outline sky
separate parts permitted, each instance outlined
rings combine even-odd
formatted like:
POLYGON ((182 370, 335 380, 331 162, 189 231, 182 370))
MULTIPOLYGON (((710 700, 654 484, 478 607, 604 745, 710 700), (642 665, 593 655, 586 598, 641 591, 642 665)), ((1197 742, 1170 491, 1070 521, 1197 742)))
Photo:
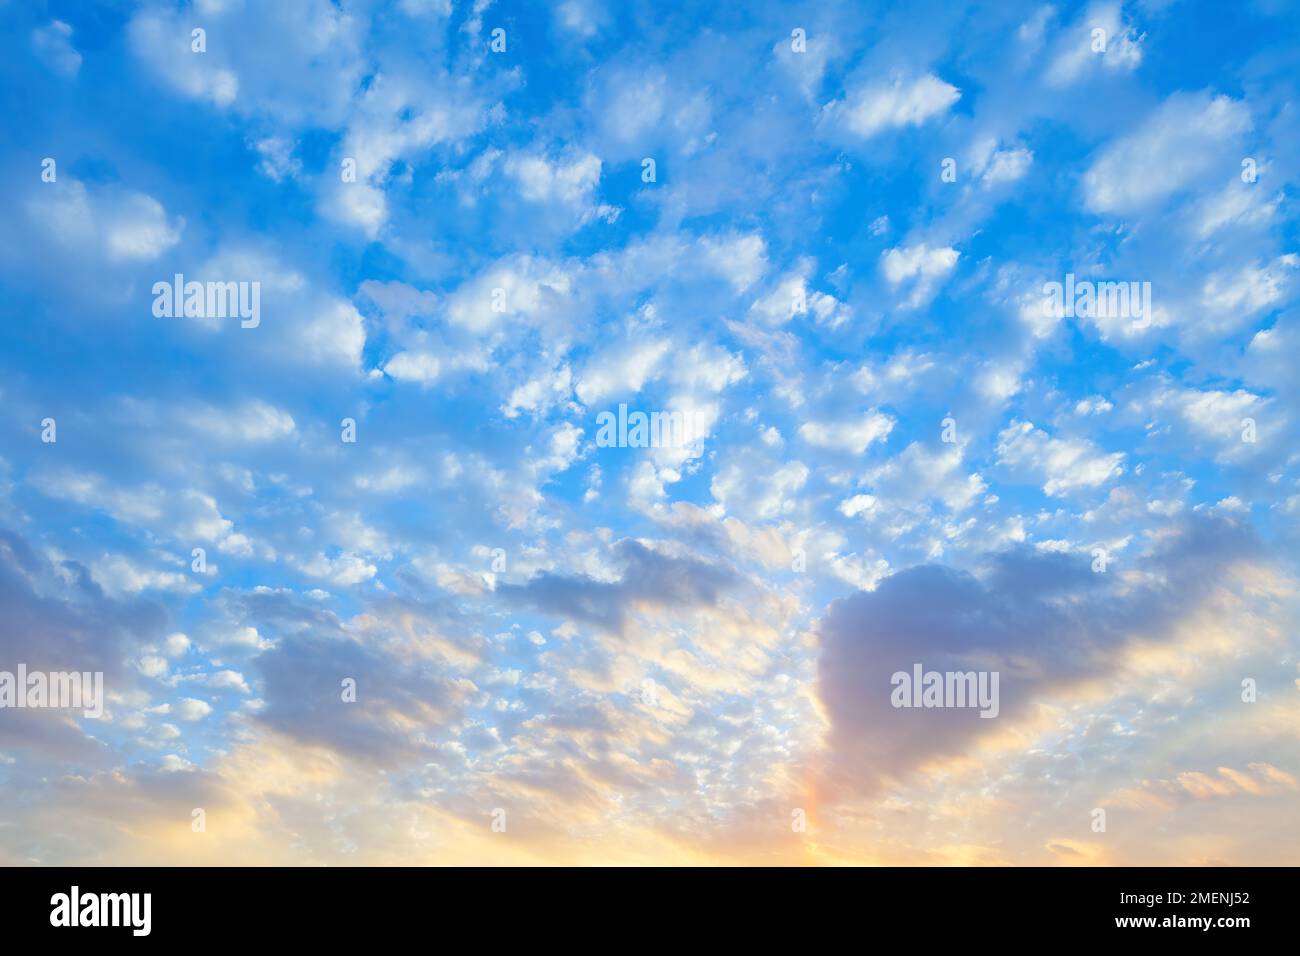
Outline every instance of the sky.
POLYGON ((84 2, 0 2, 0 671, 103 673, 105 712, 0 706, 0 864, 1250 865, 1300 862, 1300 656, 1298 652, 1300 257, 1300 15, 1288 2, 713 3, 503 0, 84 2), (997 715, 962 706, 897 707, 895 673, 997 675, 997 715), (688 437, 619 427, 619 417, 678 415, 688 437), (202 283, 191 308, 173 309, 172 281, 202 283), (221 282, 244 293, 244 312, 219 312, 221 282))

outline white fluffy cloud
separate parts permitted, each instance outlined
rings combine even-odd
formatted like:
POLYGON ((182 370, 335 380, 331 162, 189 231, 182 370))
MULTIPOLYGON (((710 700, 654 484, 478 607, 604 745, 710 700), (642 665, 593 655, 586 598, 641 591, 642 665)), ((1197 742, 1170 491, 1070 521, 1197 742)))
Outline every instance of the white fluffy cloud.
POLYGON ((515 182, 520 194, 524 199, 535 202, 555 202, 575 206, 585 205, 600 179, 602 163, 598 157, 588 151, 552 161, 541 155, 518 153, 505 158, 504 170, 515 182))
POLYGON ((1237 144, 1252 125, 1249 111, 1245 104, 1223 95, 1173 93, 1135 132, 1106 146, 1082 179, 1087 206, 1096 212, 1123 213, 1142 209, 1181 190, 1218 170, 1235 170, 1241 154, 1237 144))
POLYGON ((344 553, 332 558, 320 553, 306 560, 298 559, 291 559, 297 568, 308 576, 327 580, 338 586, 351 586, 370 580, 378 573, 378 567, 353 553, 344 553))
POLYGON ((850 132, 867 139, 887 129, 910 125, 915 126, 947 110, 960 99, 960 91, 931 73, 913 77, 896 75, 884 83, 867 83, 827 107, 828 115, 837 117, 850 132))
POLYGON ((1062 27, 1045 76, 1048 85, 1058 87, 1071 85, 1093 74, 1102 72, 1117 73, 1131 72, 1140 65, 1142 58, 1141 44, 1144 37, 1123 21, 1121 6, 1118 2, 1093 3, 1075 22, 1062 27))
POLYGON ((1057 496, 1081 489, 1097 487, 1122 473, 1123 453, 1105 453, 1089 440, 1082 438, 1053 438, 1029 422, 1016 421, 1000 433, 997 448, 999 462, 1017 472, 1041 481, 1044 494, 1057 496))
POLYGON ((111 555, 97 561, 92 568, 92 578, 109 593, 114 595, 135 594, 144 591, 168 591, 182 593, 193 593, 199 590, 199 586, 179 570, 165 570, 158 568, 144 567, 121 555, 111 555))
POLYGON ((570 293, 574 279, 564 268, 539 257, 520 255, 496 263, 478 276, 462 285, 451 297, 448 304, 447 317, 452 324, 475 334, 486 333, 504 321, 538 320, 551 308, 559 306, 570 293))
POLYGON ((169 218, 164 208, 156 199, 143 193, 113 188, 88 189, 83 183, 73 179, 61 179, 40 189, 28 200, 27 211, 32 222, 60 245, 84 254, 101 256, 111 263, 145 262, 156 259, 164 252, 177 244, 185 224, 182 217, 169 218))
POLYGON ((213 709, 209 703, 193 698, 185 698, 179 702, 176 708, 176 713, 181 720, 188 722, 194 722, 202 719, 211 714, 213 709))
POLYGON ((798 433, 805 442, 816 447, 835 449, 857 455, 861 454, 873 443, 885 439, 894 427, 895 421, 887 415, 875 410, 871 410, 854 419, 835 421, 810 421, 801 425, 798 433))
POLYGON ((989 188, 1021 179, 1033 165, 1033 153, 1023 146, 1003 147, 992 137, 976 141, 968 151, 967 165, 971 175, 979 178, 982 185, 989 188))
POLYGON ((591 405, 614 395, 635 395, 656 373, 673 346, 665 339, 637 342, 602 352, 590 360, 578 377, 576 392, 583 404, 591 405))
POLYGON ((437 355, 427 351, 404 351, 397 354, 384 366, 383 371, 395 380, 415 383, 426 386, 431 384, 438 379, 441 369, 441 363, 437 355))
POLYGON ((718 470, 711 482, 711 493, 726 512, 753 519, 770 519, 792 512, 797 506, 796 494, 805 484, 810 474, 809 468, 801 462, 791 461, 763 470, 755 470, 738 461, 727 464, 718 470))
POLYGON ((176 409, 174 418, 198 434, 203 440, 237 444, 266 442, 284 439, 295 431, 296 425, 292 416, 286 411, 261 400, 251 400, 229 408, 207 405, 191 405, 176 409))
POLYGON ((909 286, 911 290, 905 304, 909 307, 917 307, 928 302, 944 279, 953 271, 960 255, 953 247, 933 247, 923 242, 912 246, 899 247, 887 250, 881 258, 881 271, 888 282, 894 287, 909 286))
POLYGON ((887 508, 915 508, 936 499, 953 512, 960 512, 969 507, 987 487, 979 473, 963 469, 963 447, 953 444, 944 444, 934 449, 915 441, 896 457, 868 471, 863 477, 864 483, 876 492, 872 505, 878 503, 887 508))

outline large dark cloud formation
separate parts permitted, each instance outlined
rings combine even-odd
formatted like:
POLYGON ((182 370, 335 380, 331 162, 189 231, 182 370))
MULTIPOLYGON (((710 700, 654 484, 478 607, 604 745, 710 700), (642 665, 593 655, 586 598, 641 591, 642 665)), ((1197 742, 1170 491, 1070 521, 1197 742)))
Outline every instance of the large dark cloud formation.
MULTIPOLYGON (((164 608, 147 600, 121 601, 108 598, 92 579, 86 567, 74 561, 51 562, 17 533, 0 529, 0 670, 15 673, 21 663, 30 672, 103 672, 105 695, 119 694, 132 688, 138 678, 127 666, 127 661, 141 646, 164 635, 167 619, 164 608)), ((61 768, 92 765, 104 759, 103 750, 67 720, 69 711, 59 709, 0 709, 0 750, 62 761, 61 768)))
POLYGON ((163 607, 148 601, 119 601, 108 598, 92 579, 87 567, 71 560, 55 565, 33 549, 21 535, 0 529, 0 669, 12 670, 21 661, 30 669, 100 671, 116 676, 122 672, 124 651, 133 646, 160 637, 168 621, 163 607))
POLYGON ((831 604, 820 626, 819 693, 830 717, 835 777, 855 790, 871 790, 932 758, 966 751, 978 735, 991 733, 1061 686, 1104 675, 1115 666, 1120 648, 1133 639, 1158 640, 1168 637, 1175 622, 1224 585, 1226 568, 1259 552, 1251 533, 1234 522, 1197 516, 1188 520, 1143 562, 1141 582, 1124 578, 1113 564, 1107 573, 1094 573, 1087 559, 1020 548, 991 556, 980 577, 937 565, 916 566, 885 578, 875 591, 859 593, 831 604), (895 708, 891 702, 891 674, 910 671, 916 662, 929 671, 999 671, 1000 717, 981 719, 977 709, 895 708))
POLYGON ((349 628, 335 615, 287 593, 265 592, 227 594, 225 612, 241 626, 255 627, 260 637, 272 644, 252 660, 261 677, 261 696, 265 705, 256 718, 259 723, 302 744, 323 747, 367 764, 392 768, 431 750, 431 741, 458 719, 466 691, 456 686, 456 677, 445 660, 402 632, 394 621, 374 617, 366 629, 349 628), (350 699, 345 700, 343 681, 352 680, 350 699))

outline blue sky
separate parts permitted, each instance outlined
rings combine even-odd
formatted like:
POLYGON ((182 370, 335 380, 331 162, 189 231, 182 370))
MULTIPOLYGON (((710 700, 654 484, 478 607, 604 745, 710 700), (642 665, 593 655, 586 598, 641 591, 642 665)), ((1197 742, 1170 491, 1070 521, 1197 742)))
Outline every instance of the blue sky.
POLYGON ((98 722, 58 711, 0 710, 0 860, 7 862, 648 862, 1111 863, 1296 862, 1297 518, 1297 161, 1296 11, 1283 2, 752 4, 399 2, 3 3, 0 283, 6 313, 0 425, 0 666, 104 671, 108 712, 98 722), (1000 716, 893 709, 889 675, 913 664, 1001 673, 1000 716), (153 314, 155 282, 257 282, 261 321, 153 314), (699 440, 667 447, 604 447, 596 418, 620 406, 690 416, 699 440), (1150 288, 1145 315, 1045 308, 1044 286, 1067 278, 1150 288))

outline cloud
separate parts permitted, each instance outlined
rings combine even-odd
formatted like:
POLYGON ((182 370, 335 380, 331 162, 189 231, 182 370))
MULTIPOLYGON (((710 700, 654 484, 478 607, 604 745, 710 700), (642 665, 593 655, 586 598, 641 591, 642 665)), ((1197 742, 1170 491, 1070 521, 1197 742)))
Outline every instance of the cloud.
POLYGON ((883 510, 896 507, 915 508, 931 500, 938 500, 951 511, 960 512, 970 507, 988 487, 978 472, 967 473, 963 466, 964 453, 961 446, 945 444, 938 448, 931 448, 915 441, 895 457, 867 471, 863 477, 864 483, 873 491, 883 510))
POLYGON ((125 600, 108 596, 95 582, 87 566, 66 558, 53 562, 34 550, 25 537, 0 529, 0 602, 7 609, 0 623, 0 669, 12 672, 20 662, 33 671, 103 671, 111 684, 124 679, 125 661, 135 647, 148 644, 165 626, 165 614, 161 605, 127 595, 125 600))
POLYGON ((216 672, 208 679, 207 686, 214 689, 233 689, 244 695, 250 694, 251 690, 244 676, 238 672, 229 669, 216 672))
POLYGON ((384 372, 395 380, 409 382, 427 386, 438 380, 441 369, 441 362, 437 356, 427 351, 405 351, 397 354, 383 367, 384 372))
POLYGON ((654 375, 671 351, 671 343, 665 340, 644 340, 618 350, 609 350, 597 356, 579 373, 575 391, 580 401, 589 406, 610 397, 620 395, 636 395, 654 375))
POLYGON ((1143 210, 1214 175, 1215 170, 1237 168, 1243 136, 1252 129, 1251 115, 1245 104, 1223 95, 1214 96, 1208 93, 1174 93, 1151 114, 1137 130, 1103 148, 1082 178, 1086 206, 1096 212, 1122 215, 1143 210))
POLYGON ((606 19, 604 9, 594 0, 566 0, 555 7, 554 14, 557 24, 565 30, 581 38, 590 38, 598 34, 606 19))
POLYGON ((143 567, 120 555, 112 555, 95 562, 91 571, 93 580, 108 593, 113 595, 132 594, 148 590, 195 592, 200 590, 199 586, 184 573, 143 567))
POLYGON ((540 258, 527 255, 518 255, 498 262, 473 279, 460 286, 448 301, 447 318, 453 325, 475 334, 484 334, 502 323, 522 321, 540 322, 562 307, 572 290, 573 277, 560 266, 540 258))
POLYGON ((1152 439, 1176 443, 1187 450, 1207 448, 1213 452, 1214 462, 1221 464, 1238 463, 1249 460, 1274 443, 1286 424, 1284 415, 1277 410, 1275 401, 1244 389, 1204 389, 1177 387, 1164 375, 1149 387, 1131 389, 1126 412, 1143 420, 1152 439))
POLYGON ((187 722, 196 722, 212 714, 212 707, 207 702, 192 698, 185 698, 178 703, 176 710, 177 714, 180 719, 187 722))
POLYGON ((996 138, 987 137, 972 144, 967 159, 967 166, 971 175, 977 177, 985 188, 990 188, 1005 183, 1015 182, 1026 175, 1033 164, 1033 152, 1022 146, 1001 148, 996 138))
POLYGON ((803 488, 812 472, 803 462, 793 460, 778 464, 767 463, 759 464, 754 453, 741 454, 718 468, 710 484, 710 493, 727 512, 743 518, 769 519, 795 512, 799 505, 796 495, 803 488))
POLYGON ((249 400, 233 408, 221 408, 209 405, 195 405, 178 408, 175 412, 176 420, 200 435, 205 440, 234 444, 259 443, 282 440, 294 433, 296 425, 291 413, 259 400, 249 400))
POLYGON ((52 71, 66 78, 75 78, 79 71, 82 61, 81 55, 74 47, 71 40, 73 31, 70 25, 60 20, 52 20, 49 24, 32 31, 31 40, 34 52, 52 71))
POLYGON ((302 174, 302 163, 294 154, 294 144, 285 137, 273 135, 260 138, 251 144, 262 158, 258 168, 264 174, 278 183, 288 179, 296 179, 302 174))
POLYGON ((282 126, 328 125, 339 122, 364 71, 360 45, 366 22, 364 16, 336 8, 326 0, 288 0, 260 11, 244 4, 207 4, 198 16, 150 3, 137 10, 127 27, 130 50, 163 85, 182 96, 248 115, 267 116, 282 126), (204 52, 195 52, 194 28, 205 30, 204 52))
POLYGON ((791 48, 792 23, 685 7, 657 30, 599 0, 568 0, 523 21, 490 3, 144 2, 117 18, 26 12, 4 38, 16 98, 41 104, 10 116, 16 155, 0 214, 0 291, 15 313, 0 358, 0 664, 105 670, 106 720, 50 711, 0 711, 0 776, 7 799, 0 864, 403 863, 1183 864, 1283 860, 1295 786, 1294 519, 1298 514, 1295 373, 1294 141, 1282 21, 1253 13, 1234 20, 1234 43, 1198 46, 1200 72, 1241 82, 1189 89, 1180 39, 1197 33, 1188 4, 1043 6, 998 19, 890 4, 864 17, 842 3, 805 11, 806 52, 791 48), (890 675, 915 664, 1001 672, 1000 717, 890 708, 890 675), (1041 286, 1065 276, 1152 282, 1151 325, 1043 313, 1041 286), (150 287, 181 271, 188 280, 258 282, 261 324, 152 316, 150 287), (620 404, 691 414, 698 440, 671 448, 596 448, 595 416, 620 404), (1125 806, 1099 841, 1076 809, 1125 806), (194 839, 189 811, 201 805, 219 841, 194 839), (1242 706, 1234 673, 1258 679, 1259 701, 1242 706), (937 175, 946 154, 959 158, 958 184, 937 175), (494 807, 509 810, 509 834, 489 829, 494 807), (338 441, 343 417, 359 423, 356 445, 338 441), (808 833, 790 831, 791 807, 807 810, 808 833), (102 92, 148 109, 104 110, 102 92), (506 54, 489 49, 494 26, 508 30, 506 54))
POLYGON ((918 76, 895 75, 886 83, 866 83, 851 92, 844 98, 826 106, 825 115, 838 121, 854 134, 863 138, 870 138, 885 130, 907 126, 918 126, 935 116, 945 112, 960 99, 960 91, 931 73, 918 76))
POLYGON ((736 576, 728 569, 711 566, 690 558, 678 558, 660 553, 635 540, 623 539, 611 550, 622 572, 618 579, 611 581, 543 572, 521 585, 506 584, 497 588, 497 593, 511 603, 535 608, 544 613, 619 633, 624 629, 628 617, 639 607, 688 607, 714 604, 722 592, 736 585, 736 576))
POLYGON ((744 292, 762 277, 767 270, 766 243, 760 235, 752 234, 729 233, 715 237, 701 237, 699 243, 705 262, 712 266, 717 273, 728 279, 737 292, 744 292))
POLYGON ((218 65, 226 57, 213 57, 219 62, 212 62, 193 50, 192 45, 195 41, 185 22, 177 15, 155 10, 146 10, 138 14, 131 24, 130 31, 131 48, 136 55, 147 62, 159 76, 184 95, 208 101, 221 108, 234 102, 239 90, 239 78, 235 70, 218 65))
POLYGON ((582 104, 594 120, 596 153, 612 161, 640 160, 645 157, 655 158, 661 168, 671 156, 698 154, 713 138, 713 104, 709 91, 691 85, 689 78, 669 73, 661 63, 636 62, 632 57, 607 62, 587 74, 582 104))
POLYGON ((885 439, 894 427, 894 420, 879 411, 871 410, 858 419, 833 422, 807 421, 799 427, 799 435, 805 442, 816 447, 835 449, 859 456, 873 443, 885 439))
POLYGON ((541 155, 513 154, 507 157, 504 163, 505 172, 515 180, 520 194, 525 200, 544 203, 551 202, 577 207, 585 206, 600 180, 602 163, 593 153, 583 153, 569 158, 551 161, 541 155))
POLYGON ((974 751, 980 743, 1004 732, 1006 723, 1027 720, 1038 703, 1056 700, 1123 667, 1124 651, 1134 641, 1170 641, 1178 622, 1231 586, 1223 569, 1259 554, 1249 534, 1231 522, 1200 520, 1183 525, 1148 558, 1152 574, 1147 583, 1126 585, 1115 575, 1094 574, 1085 560, 1020 548, 992 555, 981 578, 941 565, 919 565, 887 575, 874 589, 832 602, 819 625, 818 694, 831 719, 832 777, 856 793, 870 793, 940 759, 974 751), (999 717, 985 720, 970 708, 895 708, 891 702, 891 676, 898 671, 910 673, 917 662, 927 671, 999 671, 999 717))
POLYGON ((1250 263, 1236 270, 1220 270, 1208 276, 1202 288, 1201 298, 1210 316, 1208 324, 1222 328, 1238 324, 1240 320, 1276 304, 1284 299, 1292 279, 1292 272, 1300 266, 1300 255, 1286 254, 1269 263, 1250 263), (1216 316, 1228 317, 1226 321, 1216 316))
POLYGON ((179 242, 185 223, 182 217, 169 218, 164 208, 156 199, 143 193, 109 187, 90 189, 78 180, 65 178, 46 185, 31 196, 27 203, 27 213, 33 225, 45 233, 58 245, 84 255, 100 257, 113 265, 153 261, 179 242))
POLYGON ((376 566, 358 555, 345 552, 332 557, 319 553, 307 559, 295 559, 294 562, 300 571, 311 577, 327 580, 331 583, 343 587, 361 584, 374 578, 378 570, 376 566))
POLYGON ((455 717, 463 691, 431 672, 408 669, 384 650, 340 637, 291 637, 257 658, 266 706, 256 715, 257 722, 304 744, 325 747, 365 765, 395 766, 422 753, 432 758, 432 748, 417 735, 405 732, 403 726, 436 724, 455 717), (355 701, 344 702, 344 680, 355 681, 355 701))
POLYGON ((1093 3, 1073 24, 1060 32, 1045 78, 1048 86, 1063 87, 1071 85, 1086 77, 1104 72, 1123 73, 1135 71, 1142 62, 1142 42, 1145 36, 1123 22, 1121 4, 1116 2, 1093 3))
MULTIPOLYGON (((238 329, 246 335, 240 342, 240 352, 246 362, 250 353, 278 366, 283 362, 336 370, 347 369, 359 372, 366 336, 364 317, 351 302, 313 283, 310 277, 282 260, 267 247, 240 244, 221 248, 191 269, 185 269, 186 278, 200 278, 204 281, 242 281, 258 283, 260 320, 256 329, 238 329)), ((231 321, 218 318, 180 318, 171 320, 185 330, 196 329, 214 335, 229 330, 231 321)))
POLYGON ((1029 422, 1015 421, 999 434, 997 449, 999 463, 1009 467, 1017 474, 1041 480, 1044 494, 1058 496, 1082 489, 1098 487, 1123 473, 1122 463, 1125 456, 1123 452, 1105 453, 1087 438, 1053 438, 1029 422))
POLYGON ((1110 805, 1126 808, 1146 808, 1154 806, 1169 811, 1190 801, 1203 801, 1229 798, 1258 797, 1279 793, 1293 792, 1300 788, 1292 775, 1266 762, 1253 762, 1243 769, 1222 766, 1206 771, 1193 770, 1180 772, 1174 778, 1145 782, 1141 787, 1121 793, 1106 802, 1110 805))
POLYGON ((799 271, 785 275, 768 294, 754 301, 749 313, 766 324, 774 326, 783 324, 806 315, 817 323, 833 328, 837 328, 852 319, 852 309, 829 294, 810 288, 808 284, 812 265, 811 260, 804 260, 799 265, 799 271))
POLYGON ((890 285, 895 287, 910 286, 912 294, 904 301, 907 307, 914 308, 927 304, 944 280, 954 269, 960 256, 957 250, 951 247, 932 247, 923 242, 912 246, 902 246, 886 250, 881 259, 881 271, 890 285))

